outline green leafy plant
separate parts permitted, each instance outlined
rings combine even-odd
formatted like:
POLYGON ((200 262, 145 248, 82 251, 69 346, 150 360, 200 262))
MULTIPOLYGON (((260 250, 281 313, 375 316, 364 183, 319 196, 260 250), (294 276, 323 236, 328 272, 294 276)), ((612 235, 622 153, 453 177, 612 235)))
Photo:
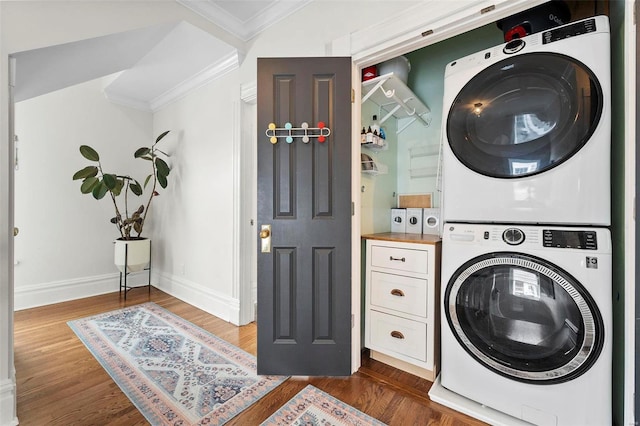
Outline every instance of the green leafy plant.
POLYGON ((165 160, 160 156, 169 157, 166 153, 160 150, 155 146, 171 131, 165 131, 157 137, 155 143, 149 147, 141 147, 135 151, 134 157, 150 162, 151 172, 146 178, 143 185, 137 180, 127 175, 121 175, 104 171, 97 151, 87 145, 81 145, 79 149, 82 156, 86 159, 97 164, 84 167, 73 175, 73 180, 82 180, 80 189, 83 194, 92 194, 95 199, 99 200, 109 194, 115 209, 115 216, 109 221, 116 225, 123 240, 140 239, 149 208, 154 197, 159 195, 157 185, 163 188, 167 187, 170 168, 165 160), (140 206, 134 211, 130 213, 129 208, 129 193, 140 197, 149 184, 151 184, 148 201, 140 206), (123 206, 117 202, 122 197, 123 206), (132 230, 137 234, 132 237, 132 230))

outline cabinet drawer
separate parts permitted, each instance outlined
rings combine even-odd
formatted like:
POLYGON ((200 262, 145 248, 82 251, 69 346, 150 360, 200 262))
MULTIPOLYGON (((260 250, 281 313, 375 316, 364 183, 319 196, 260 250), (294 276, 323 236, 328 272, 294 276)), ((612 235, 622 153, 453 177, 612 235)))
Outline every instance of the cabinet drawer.
POLYGON ((399 312, 423 317, 427 317, 427 280, 372 271, 371 278, 370 300, 372 305, 394 310, 399 312))
POLYGON ((418 360, 426 362, 427 345, 426 324, 386 314, 371 310, 369 311, 370 317, 370 342, 373 349, 388 353, 396 353, 411 357, 418 360))
POLYGON ((373 245, 371 255, 371 262, 373 267, 381 267, 416 273, 427 273, 428 252, 423 250, 416 250, 390 247, 373 245))

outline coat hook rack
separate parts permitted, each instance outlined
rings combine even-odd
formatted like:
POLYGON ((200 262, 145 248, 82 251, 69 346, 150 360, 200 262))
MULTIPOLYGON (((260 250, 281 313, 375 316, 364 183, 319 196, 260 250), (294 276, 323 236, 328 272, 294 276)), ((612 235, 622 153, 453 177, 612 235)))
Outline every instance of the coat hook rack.
POLYGON ((293 127, 291 123, 286 122, 283 128, 278 128, 275 123, 270 123, 265 133, 269 138, 272 144, 276 144, 279 138, 285 138, 286 143, 292 143, 295 138, 301 138, 303 143, 309 143, 312 138, 317 138, 318 143, 324 143, 326 139, 331 133, 330 129, 326 126, 324 122, 321 121, 317 123, 317 127, 309 127, 307 122, 300 123, 300 127, 293 127))

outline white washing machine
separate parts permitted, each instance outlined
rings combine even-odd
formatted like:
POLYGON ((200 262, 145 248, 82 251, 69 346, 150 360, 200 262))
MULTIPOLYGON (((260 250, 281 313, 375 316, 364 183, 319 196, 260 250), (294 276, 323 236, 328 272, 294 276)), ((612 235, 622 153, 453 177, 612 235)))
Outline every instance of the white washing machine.
POLYGON ((445 69, 443 121, 443 222, 582 224, 601 226, 610 226, 610 154, 611 112, 609 23, 607 16, 596 16, 517 39, 449 63, 445 69))
MULTIPOLYGON (((608 229, 567 227, 478 224, 445 224, 442 243, 441 386, 469 403, 466 410, 459 405, 451 406, 494 424, 518 424, 523 421, 539 425, 607 425, 612 423, 612 277, 612 249, 608 229), (481 412, 488 410, 506 414, 514 421, 498 421, 481 412)), ((447 401, 436 400, 446 405, 447 401)))

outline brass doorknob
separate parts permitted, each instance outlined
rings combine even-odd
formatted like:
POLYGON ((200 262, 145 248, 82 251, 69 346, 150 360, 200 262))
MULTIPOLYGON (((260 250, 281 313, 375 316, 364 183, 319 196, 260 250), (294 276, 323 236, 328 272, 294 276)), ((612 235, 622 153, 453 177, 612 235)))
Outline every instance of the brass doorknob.
POLYGON ((260 234, 261 242, 261 253, 271 253, 271 224, 262 224, 260 234))

